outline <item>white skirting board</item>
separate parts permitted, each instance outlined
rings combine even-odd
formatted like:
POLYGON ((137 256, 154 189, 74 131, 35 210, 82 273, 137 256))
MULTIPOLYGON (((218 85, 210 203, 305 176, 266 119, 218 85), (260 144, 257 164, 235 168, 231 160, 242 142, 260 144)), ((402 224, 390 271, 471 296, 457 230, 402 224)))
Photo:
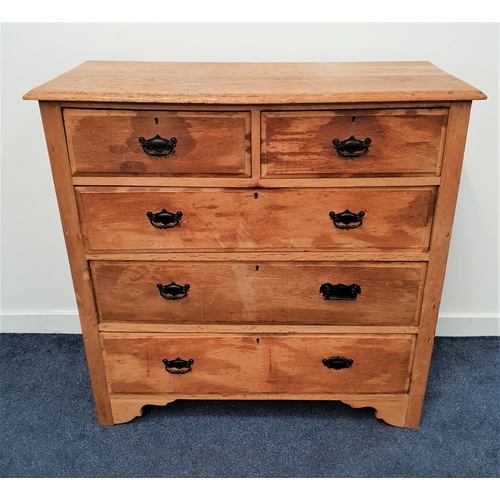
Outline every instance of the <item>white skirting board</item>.
POLYGON ((56 333, 77 334, 81 334, 81 329, 78 314, 75 312, 58 312, 54 313, 22 313, 0 314, 0 333, 31 333, 52 334, 56 333))
MULTIPOLYGON (((74 312, 62 312, 58 313, 22 313, 0 314, 0 333, 47 333, 52 334, 56 333, 77 334, 81 332, 78 314, 74 312)), ((440 317, 437 325, 436 336, 454 337, 475 336, 496 336, 500 335, 500 317, 467 317, 447 316, 445 317, 440 317)))

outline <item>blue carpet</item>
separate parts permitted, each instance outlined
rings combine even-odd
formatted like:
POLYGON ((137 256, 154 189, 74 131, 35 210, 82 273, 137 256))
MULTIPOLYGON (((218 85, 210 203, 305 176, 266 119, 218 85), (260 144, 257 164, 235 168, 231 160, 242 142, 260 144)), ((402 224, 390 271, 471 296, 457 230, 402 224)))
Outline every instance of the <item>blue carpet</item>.
POLYGON ((421 427, 417 429, 403 429, 390 426, 375 418, 373 409, 353 409, 339 402, 257 401, 177 401, 164 407, 146 407, 143 416, 129 423, 110 427, 97 426, 80 335, 60 335, 0 334, 1 422, 0 477, 86 477, 241 478, 271 477, 280 478, 375 478, 414 477, 473 478, 500 477, 500 337, 437 338, 421 427))

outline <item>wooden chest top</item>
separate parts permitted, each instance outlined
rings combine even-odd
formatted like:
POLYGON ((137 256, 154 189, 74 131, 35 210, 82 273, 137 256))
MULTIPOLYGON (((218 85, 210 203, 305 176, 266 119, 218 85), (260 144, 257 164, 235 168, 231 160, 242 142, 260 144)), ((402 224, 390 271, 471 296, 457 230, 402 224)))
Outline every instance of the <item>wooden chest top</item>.
POLYGON ((218 63, 87 61, 73 69, 30 91, 23 98, 30 100, 111 102, 216 104, 267 104, 385 102, 478 100, 487 98, 484 93, 428 62, 306 63, 218 63))

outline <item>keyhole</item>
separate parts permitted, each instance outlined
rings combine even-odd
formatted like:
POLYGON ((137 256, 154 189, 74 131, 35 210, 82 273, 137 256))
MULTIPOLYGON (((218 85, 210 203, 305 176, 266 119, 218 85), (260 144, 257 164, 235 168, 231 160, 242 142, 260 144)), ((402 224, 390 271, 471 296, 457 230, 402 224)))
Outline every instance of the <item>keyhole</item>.
POLYGON ((254 199, 258 199, 259 195, 256 191, 254 194, 254 199))
POLYGON ((256 343, 259 344, 260 342, 260 338, 256 338, 256 343))
POLYGON ((159 121, 159 120, 156 116, 154 119, 156 125, 158 125, 159 121))
POLYGON ((255 271, 259 271, 259 265, 256 265, 255 267, 255 271))
POLYGON ((355 123, 356 118, 354 115, 352 118, 352 123, 355 123))

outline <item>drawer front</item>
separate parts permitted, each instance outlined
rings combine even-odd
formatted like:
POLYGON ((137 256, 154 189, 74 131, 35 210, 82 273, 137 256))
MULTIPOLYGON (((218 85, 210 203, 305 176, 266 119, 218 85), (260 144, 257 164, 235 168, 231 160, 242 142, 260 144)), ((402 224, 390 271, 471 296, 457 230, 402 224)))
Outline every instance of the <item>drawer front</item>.
POLYGON ((189 112, 94 110, 66 109, 63 114, 68 142, 71 167, 74 174, 140 176, 195 176, 200 177, 213 176, 250 177, 250 112, 189 112), (141 137, 146 140, 153 139, 157 135, 166 140, 176 139, 176 146, 157 144, 156 150, 151 143, 145 144, 145 150, 139 141, 141 137))
POLYGON ((228 334, 221 335, 179 334, 167 335, 102 333, 101 337, 107 382, 111 393, 184 393, 188 394, 225 393, 271 393, 275 392, 295 394, 304 393, 405 393, 408 389, 410 368, 414 347, 414 336, 410 335, 279 335, 264 335, 260 336, 228 334))
POLYGON ((439 175, 448 110, 444 109, 405 109, 401 110, 374 110, 273 112, 262 113, 262 176, 268 178, 291 177, 322 177, 439 175), (339 140, 336 148, 332 143, 339 140), (351 138, 356 141, 343 142, 351 138))
POLYGON ((428 247, 436 187, 408 188, 366 188, 251 190, 243 189, 147 188, 114 188, 84 187, 76 189, 82 229, 88 251, 153 251, 290 250, 405 250, 426 251, 428 247), (170 213, 161 216, 163 210, 170 213))
POLYGON ((322 263, 248 262, 192 262, 186 261, 148 262, 92 261, 91 269, 100 321, 123 321, 157 323, 234 323, 337 325, 417 325, 426 263, 354 263, 350 262, 322 263))

